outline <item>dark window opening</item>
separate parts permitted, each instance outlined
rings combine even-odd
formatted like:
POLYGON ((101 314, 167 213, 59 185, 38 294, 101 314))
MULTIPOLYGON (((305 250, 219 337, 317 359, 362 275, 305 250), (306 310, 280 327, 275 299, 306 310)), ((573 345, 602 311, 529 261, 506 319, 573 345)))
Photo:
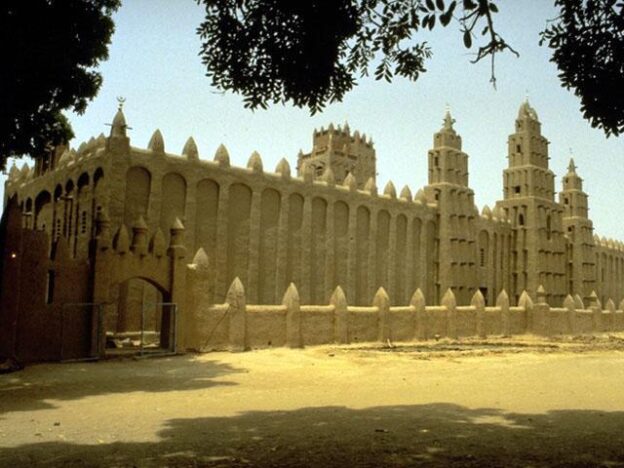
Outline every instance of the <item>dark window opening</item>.
POLYGON ((81 233, 84 234, 86 233, 87 229, 87 212, 85 211, 82 212, 81 223, 81 233))
POLYGON ((485 304, 487 307, 488 303, 488 288, 484 287, 480 287, 479 289, 483 296, 485 301, 485 304))
POLYGON ((483 267, 485 266, 485 249, 481 248, 483 249, 480 249, 480 266, 483 267))
POLYGON ((546 232, 547 240, 550 240, 551 238, 551 219, 550 215, 548 215, 546 221, 546 232))
POLYGON ((52 303, 54 299, 55 279, 55 274, 54 270, 49 270, 47 275, 46 296, 46 304, 50 304, 52 303))
POLYGON ((434 166, 437 167, 438 167, 439 163, 439 159, 436 155, 436 157, 434 157, 434 166))
POLYGON ((569 204, 569 200, 566 196, 566 198, 564 198, 564 204, 567 205, 569 204))
POLYGON ((521 191, 521 186, 519 185, 515 186, 514 187, 514 193, 519 194, 521 191))
POLYGON ((517 144, 516 149, 517 152, 520 153, 521 153, 521 145, 519 144, 517 144))
POLYGON ((523 214, 519 214, 518 219, 518 224, 522 226, 524 225, 524 218, 523 214))

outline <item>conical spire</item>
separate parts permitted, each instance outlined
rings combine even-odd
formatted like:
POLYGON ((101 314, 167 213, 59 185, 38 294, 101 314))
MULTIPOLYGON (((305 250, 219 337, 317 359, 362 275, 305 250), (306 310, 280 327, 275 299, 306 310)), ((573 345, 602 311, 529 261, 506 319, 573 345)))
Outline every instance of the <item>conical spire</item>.
POLYGON ((279 162, 276 168, 275 172, 279 174, 284 178, 289 179, 291 174, 291 171, 290 166, 288 162, 285 158, 282 158, 279 162))
POLYGON ((215 161, 220 165, 228 168, 230 163, 229 154, 226 148, 223 144, 220 144, 215 153, 214 160, 215 161))
POLYGON ((12 180, 16 179, 18 177, 19 173, 19 169, 18 169, 16 164, 14 160, 13 162, 9 172, 9 179, 12 180))
POLYGON ((123 100, 119 100, 119 106, 111 125, 111 130, 110 137, 127 137, 126 132, 127 126, 124 114, 122 109, 123 107, 123 100))
POLYGON ((521 105, 518 112, 518 119, 522 119, 527 118, 534 120, 538 120, 537 112, 533 109, 529 103, 528 96, 523 103, 521 105))
POLYGON ((193 138, 189 137, 184 146, 182 153, 185 156, 190 160, 198 160, 199 156, 197 146, 193 138))
POLYGON ((568 166, 568 173, 571 174, 576 174, 576 168, 577 166, 575 165, 573 157, 570 157, 570 160, 568 166))
POLYGON ((349 172, 344 180, 343 185, 349 188, 349 190, 354 191, 357 189, 357 182, 355 176, 351 173, 353 172, 349 172))
POLYGON ((443 122, 443 126, 442 130, 444 131, 451 132, 455 133, 454 132, 453 124, 455 123, 455 119, 452 118, 449 107, 447 108, 443 122))
POLYGON ((260 155, 257 151, 253 151, 249 159, 247 164, 247 168, 252 170, 253 172, 262 173, 263 171, 263 165, 262 160, 260 155))
POLYGON ((158 128, 153 134, 148 144, 148 149, 154 152, 164 153, 165 149, 164 140, 162 134, 158 128))

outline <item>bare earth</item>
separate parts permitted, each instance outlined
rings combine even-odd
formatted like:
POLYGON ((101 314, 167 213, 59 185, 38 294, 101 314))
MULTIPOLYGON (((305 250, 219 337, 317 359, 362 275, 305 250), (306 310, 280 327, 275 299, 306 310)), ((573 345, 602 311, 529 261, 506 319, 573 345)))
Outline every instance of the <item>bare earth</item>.
POLYGON ((242 353, 216 353, 141 360, 128 359, 89 363, 35 365, 16 373, 0 376, 0 467, 27 466, 491 466, 624 466, 624 335, 550 341, 538 339, 443 342, 389 347, 318 347, 301 350, 274 349, 242 353))

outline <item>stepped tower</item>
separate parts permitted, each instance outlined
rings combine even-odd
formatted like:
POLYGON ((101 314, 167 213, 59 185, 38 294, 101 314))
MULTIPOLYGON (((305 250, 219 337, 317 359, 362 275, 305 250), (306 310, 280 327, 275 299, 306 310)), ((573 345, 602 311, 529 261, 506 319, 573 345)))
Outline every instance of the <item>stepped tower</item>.
POLYGON ((570 293, 578 294, 584 299, 588 300, 591 293, 596 287, 593 228, 592 222, 588 217, 588 196, 583 190, 582 179, 578 176, 573 158, 569 162, 568 171, 562 181, 563 188, 559 195, 559 203, 564 207, 563 220, 563 226, 565 234, 568 239, 568 278, 569 284, 568 289, 570 293))
POLYGON ((312 167, 316 178, 320 178, 325 172, 327 168, 331 168, 337 184, 342 184, 349 173, 355 177, 358 188, 362 189, 368 180, 372 178, 374 183, 376 176, 376 157, 372 139, 367 139, 365 134, 361 135, 357 130, 351 135, 349 126, 346 122, 344 127, 339 126, 335 127, 331 123, 327 129, 321 127, 320 131, 315 130, 313 134, 313 147, 310 153, 299 153, 297 161, 297 170, 298 176, 302 177, 304 168, 307 164, 312 167))
POLYGON ((515 124, 515 132, 508 137, 508 168, 504 170, 504 199, 496 204, 504 209, 511 220, 514 231, 512 262, 512 293, 517 301, 521 292, 525 290, 534 298, 539 286, 543 285, 548 294, 547 299, 551 304, 561 304, 568 291, 566 283, 566 247, 562 223, 563 209, 554 199, 554 174, 549 168, 548 141, 541 133, 541 124, 536 113, 527 100, 520 107, 515 124))
POLYGON ((462 151, 462 139, 453 128, 454 120, 447 110, 441 130, 434 134, 433 147, 428 153, 429 182, 425 189, 428 202, 437 204, 438 210, 438 229, 436 242, 438 255, 434 273, 434 299, 440 301, 442 296, 448 288, 452 288, 458 300, 467 303, 478 286, 476 263, 476 246, 474 192, 468 187, 468 155, 462 151))

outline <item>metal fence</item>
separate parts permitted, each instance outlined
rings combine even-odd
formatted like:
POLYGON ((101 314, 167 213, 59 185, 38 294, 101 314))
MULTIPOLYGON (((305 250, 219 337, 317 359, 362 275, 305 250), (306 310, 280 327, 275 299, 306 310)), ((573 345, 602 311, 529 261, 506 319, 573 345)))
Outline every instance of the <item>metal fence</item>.
POLYGON ((66 303, 61 306, 60 323, 59 356, 61 362, 90 361, 106 357, 119 356, 152 357, 175 354, 177 337, 177 304, 168 302, 146 303, 141 304, 140 330, 119 333, 109 329, 116 321, 116 309, 114 304, 90 303, 66 303))

